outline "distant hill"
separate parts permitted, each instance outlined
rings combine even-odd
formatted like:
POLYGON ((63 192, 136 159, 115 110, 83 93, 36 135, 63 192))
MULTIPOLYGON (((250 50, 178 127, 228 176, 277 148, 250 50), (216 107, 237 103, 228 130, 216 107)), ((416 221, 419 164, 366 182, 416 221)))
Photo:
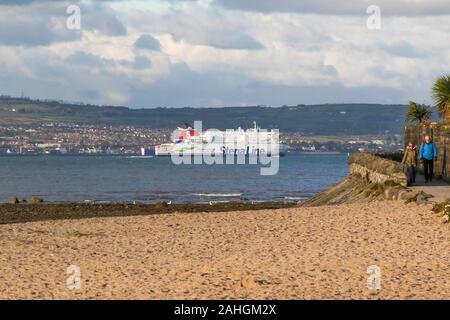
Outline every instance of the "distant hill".
POLYGON ((0 125, 28 125, 48 123, 61 123, 144 127, 151 128, 176 128, 184 121, 192 124, 196 120, 202 120, 204 128, 231 129, 240 126, 244 128, 251 127, 253 121, 257 121, 258 125, 265 129, 277 128, 283 132, 297 132, 307 135, 341 135, 380 134, 384 133, 401 134, 403 130, 406 105, 346 104, 305 105, 275 107, 256 106, 252 107, 202 108, 172 108, 132 109, 124 107, 84 105, 72 104, 53 101, 42 101, 23 98, 15 98, 0 96, 0 125))

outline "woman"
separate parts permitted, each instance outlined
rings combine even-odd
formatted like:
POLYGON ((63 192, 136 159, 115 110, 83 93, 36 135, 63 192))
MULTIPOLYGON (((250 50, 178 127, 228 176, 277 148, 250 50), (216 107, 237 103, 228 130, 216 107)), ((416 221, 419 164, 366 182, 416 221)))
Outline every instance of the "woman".
POLYGON ((415 147, 413 143, 409 142, 404 154, 403 158, 402 163, 406 165, 406 173, 408 185, 412 183, 415 183, 417 163, 418 162, 417 157, 417 152, 415 147))

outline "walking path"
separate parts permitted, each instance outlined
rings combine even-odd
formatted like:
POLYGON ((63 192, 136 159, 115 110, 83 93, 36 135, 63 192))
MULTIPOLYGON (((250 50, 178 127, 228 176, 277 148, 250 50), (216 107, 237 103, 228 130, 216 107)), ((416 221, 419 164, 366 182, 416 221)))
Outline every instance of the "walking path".
POLYGON ((418 174, 416 178, 416 183, 409 188, 416 191, 422 191, 428 194, 433 195, 433 198, 428 199, 429 201, 439 203, 444 202, 450 198, 450 184, 449 184, 442 180, 434 180, 430 183, 425 183, 424 175, 418 174))

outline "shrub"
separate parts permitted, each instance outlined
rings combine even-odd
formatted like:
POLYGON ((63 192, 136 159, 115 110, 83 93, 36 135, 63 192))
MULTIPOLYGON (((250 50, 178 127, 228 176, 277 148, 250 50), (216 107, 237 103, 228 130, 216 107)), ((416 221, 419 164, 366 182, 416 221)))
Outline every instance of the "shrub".
POLYGON ((386 180, 388 181, 385 181, 383 185, 384 185, 384 188, 394 187, 401 186, 400 184, 395 181, 391 180, 386 180))

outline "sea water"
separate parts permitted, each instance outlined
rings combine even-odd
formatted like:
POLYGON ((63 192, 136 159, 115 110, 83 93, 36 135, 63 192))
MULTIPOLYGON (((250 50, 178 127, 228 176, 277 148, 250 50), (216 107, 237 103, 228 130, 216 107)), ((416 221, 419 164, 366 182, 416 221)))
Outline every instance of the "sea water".
POLYGON ((347 154, 293 154, 280 158, 279 172, 272 176, 260 176, 260 166, 247 164, 243 165, 176 165, 168 158, 133 157, 121 156, 59 156, 55 155, 27 156, 0 156, 0 202, 7 202, 11 196, 27 198, 32 195, 43 198, 47 202, 79 202, 92 201, 153 203, 161 201, 172 201, 176 203, 220 201, 301 201, 314 195, 344 177, 348 173, 347 154))

